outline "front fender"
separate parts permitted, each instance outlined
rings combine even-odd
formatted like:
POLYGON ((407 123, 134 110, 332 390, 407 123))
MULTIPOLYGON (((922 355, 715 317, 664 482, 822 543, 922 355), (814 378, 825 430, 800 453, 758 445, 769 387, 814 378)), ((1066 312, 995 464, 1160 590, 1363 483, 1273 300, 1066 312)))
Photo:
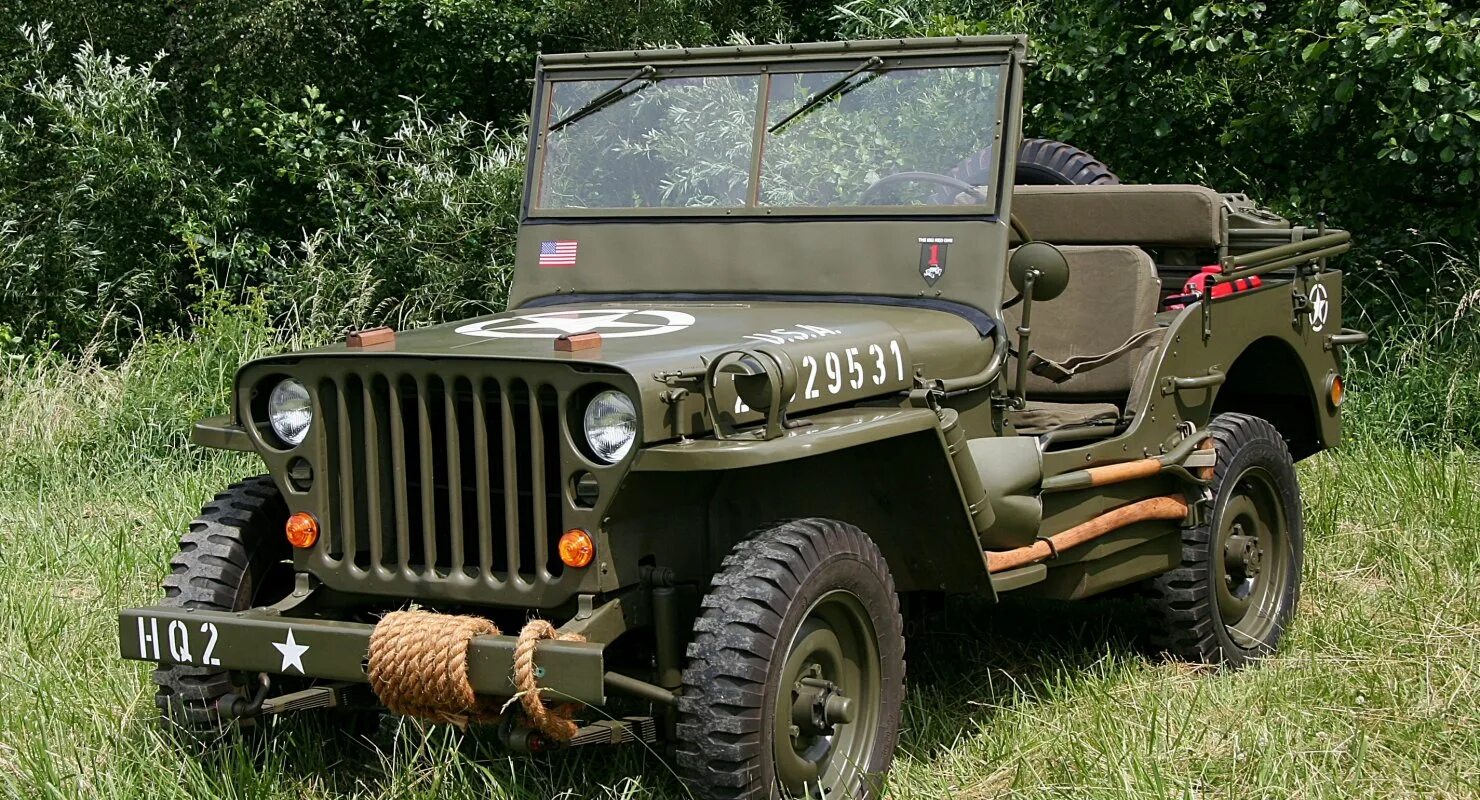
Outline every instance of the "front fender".
POLYGON ((192 443, 205 448, 230 450, 245 452, 256 452, 245 428, 228 416, 202 418, 193 425, 191 436, 192 443))
MULTIPOLYGON (((888 407, 835 409, 817 414, 776 438, 703 439, 648 448, 639 454, 609 512, 608 530, 613 547, 673 568, 681 580, 706 583, 736 542, 783 519, 823 517, 854 524, 878 544, 900 591, 927 590, 992 594, 984 558, 937 415, 931 410, 888 407)), ((637 579, 639 562, 618 559, 619 582, 637 579)))
POLYGON ((632 468, 634 472, 652 471, 656 472, 726 470, 762 466, 825 454, 894 437, 938 429, 939 422, 935 412, 923 409, 874 408, 851 408, 813 415, 778 438, 767 440, 759 438, 695 439, 646 448, 639 454, 632 468))

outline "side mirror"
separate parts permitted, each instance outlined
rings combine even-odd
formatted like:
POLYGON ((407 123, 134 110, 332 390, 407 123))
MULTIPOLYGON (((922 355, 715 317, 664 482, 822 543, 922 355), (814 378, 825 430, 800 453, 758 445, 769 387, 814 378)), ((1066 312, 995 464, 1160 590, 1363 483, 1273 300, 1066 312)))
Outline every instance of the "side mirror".
POLYGON ((1058 248, 1046 242, 1035 241, 1024 243, 1016 249, 1010 259, 1008 266, 1009 278, 1014 288, 1020 293, 1024 293, 1029 272, 1036 271, 1037 275, 1032 282, 1032 301, 1047 301, 1056 298, 1066 289, 1070 275, 1069 267, 1063 254, 1058 248))

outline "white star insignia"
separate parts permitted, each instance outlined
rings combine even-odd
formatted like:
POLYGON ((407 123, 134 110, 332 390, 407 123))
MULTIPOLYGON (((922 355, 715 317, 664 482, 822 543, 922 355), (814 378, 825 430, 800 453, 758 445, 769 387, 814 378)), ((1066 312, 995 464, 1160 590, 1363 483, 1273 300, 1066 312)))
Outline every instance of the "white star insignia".
POLYGON ((302 659, 303 655, 311 648, 307 645, 301 645, 296 642, 293 631, 289 628, 285 643, 272 642, 272 645, 282 654, 282 663, 280 671, 286 673, 290 666, 296 669, 301 674, 305 673, 302 659))
POLYGON ((568 334, 583 333, 612 328, 655 328, 657 324, 620 321, 631 312, 619 311, 613 313, 575 317, 549 314, 532 317, 526 316, 521 319, 530 320, 524 324, 502 327, 501 330, 510 331, 556 329, 568 334))

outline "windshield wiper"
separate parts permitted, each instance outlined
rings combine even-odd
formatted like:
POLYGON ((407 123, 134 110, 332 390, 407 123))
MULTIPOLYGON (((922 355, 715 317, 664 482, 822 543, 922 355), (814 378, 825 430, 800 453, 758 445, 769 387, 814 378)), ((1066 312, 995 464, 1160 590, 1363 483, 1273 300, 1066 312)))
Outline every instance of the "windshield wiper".
POLYGON ((775 133, 792 121, 835 96, 840 96, 852 91, 877 76, 877 72, 883 64, 882 59, 876 56, 869 59, 845 75, 809 97, 797 108, 768 129, 768 133, 775 133), (849 81, 859 74, 867 70, 875 71, 876 74, 856 84, 849 85, 849 81))
POLYGON ((597 112, 618 101, 635 94, 657 82, 654 78, 657 70, 651 65, 645 65, 618 83, 590 100, 586 104, 550 125, 548 131, 553 132, 597 112), (646 79, 646 83, 627 91, 623 91, 624 88, 636 81, 646 79))

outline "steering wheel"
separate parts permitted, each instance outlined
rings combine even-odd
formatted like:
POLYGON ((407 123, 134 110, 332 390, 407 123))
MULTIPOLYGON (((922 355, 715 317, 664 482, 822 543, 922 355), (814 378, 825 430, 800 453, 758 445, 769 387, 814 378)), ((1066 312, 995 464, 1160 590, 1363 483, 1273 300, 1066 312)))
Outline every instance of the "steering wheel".
POLYGON ((1014 233, 1016 233, 1019 239, 1019 245, 1034 241, 1034 240, 1015 213, 1009 214, 1009 224, 1014 233))
MULTIPOLYGON (((907 171, 884 176, 870 185, 858 196, 857 203, 864 206, 868 197, 882 187, 905 181, 922 180, 937 183, 961 193, 969 194, 981 202, 985 202, 987 198, 980 190, 963 180, 948 175, 919 171, 907 171)), ((1022 244, 1034 240, 1015 213, 1009 216, 1009 223, 1022 244)))
POLYGON ((977 188, 962 180, 946 175, 920 171, 906 171, 885 176, 877 180, 859 194, 857 200, 858 205, 868 205, 867 199, 878 190, 886 186, 902 182, 920 180, 932 182, 957 190, 957 193, 968 193, 981 202, 985 202, 987 198, 977 188))

